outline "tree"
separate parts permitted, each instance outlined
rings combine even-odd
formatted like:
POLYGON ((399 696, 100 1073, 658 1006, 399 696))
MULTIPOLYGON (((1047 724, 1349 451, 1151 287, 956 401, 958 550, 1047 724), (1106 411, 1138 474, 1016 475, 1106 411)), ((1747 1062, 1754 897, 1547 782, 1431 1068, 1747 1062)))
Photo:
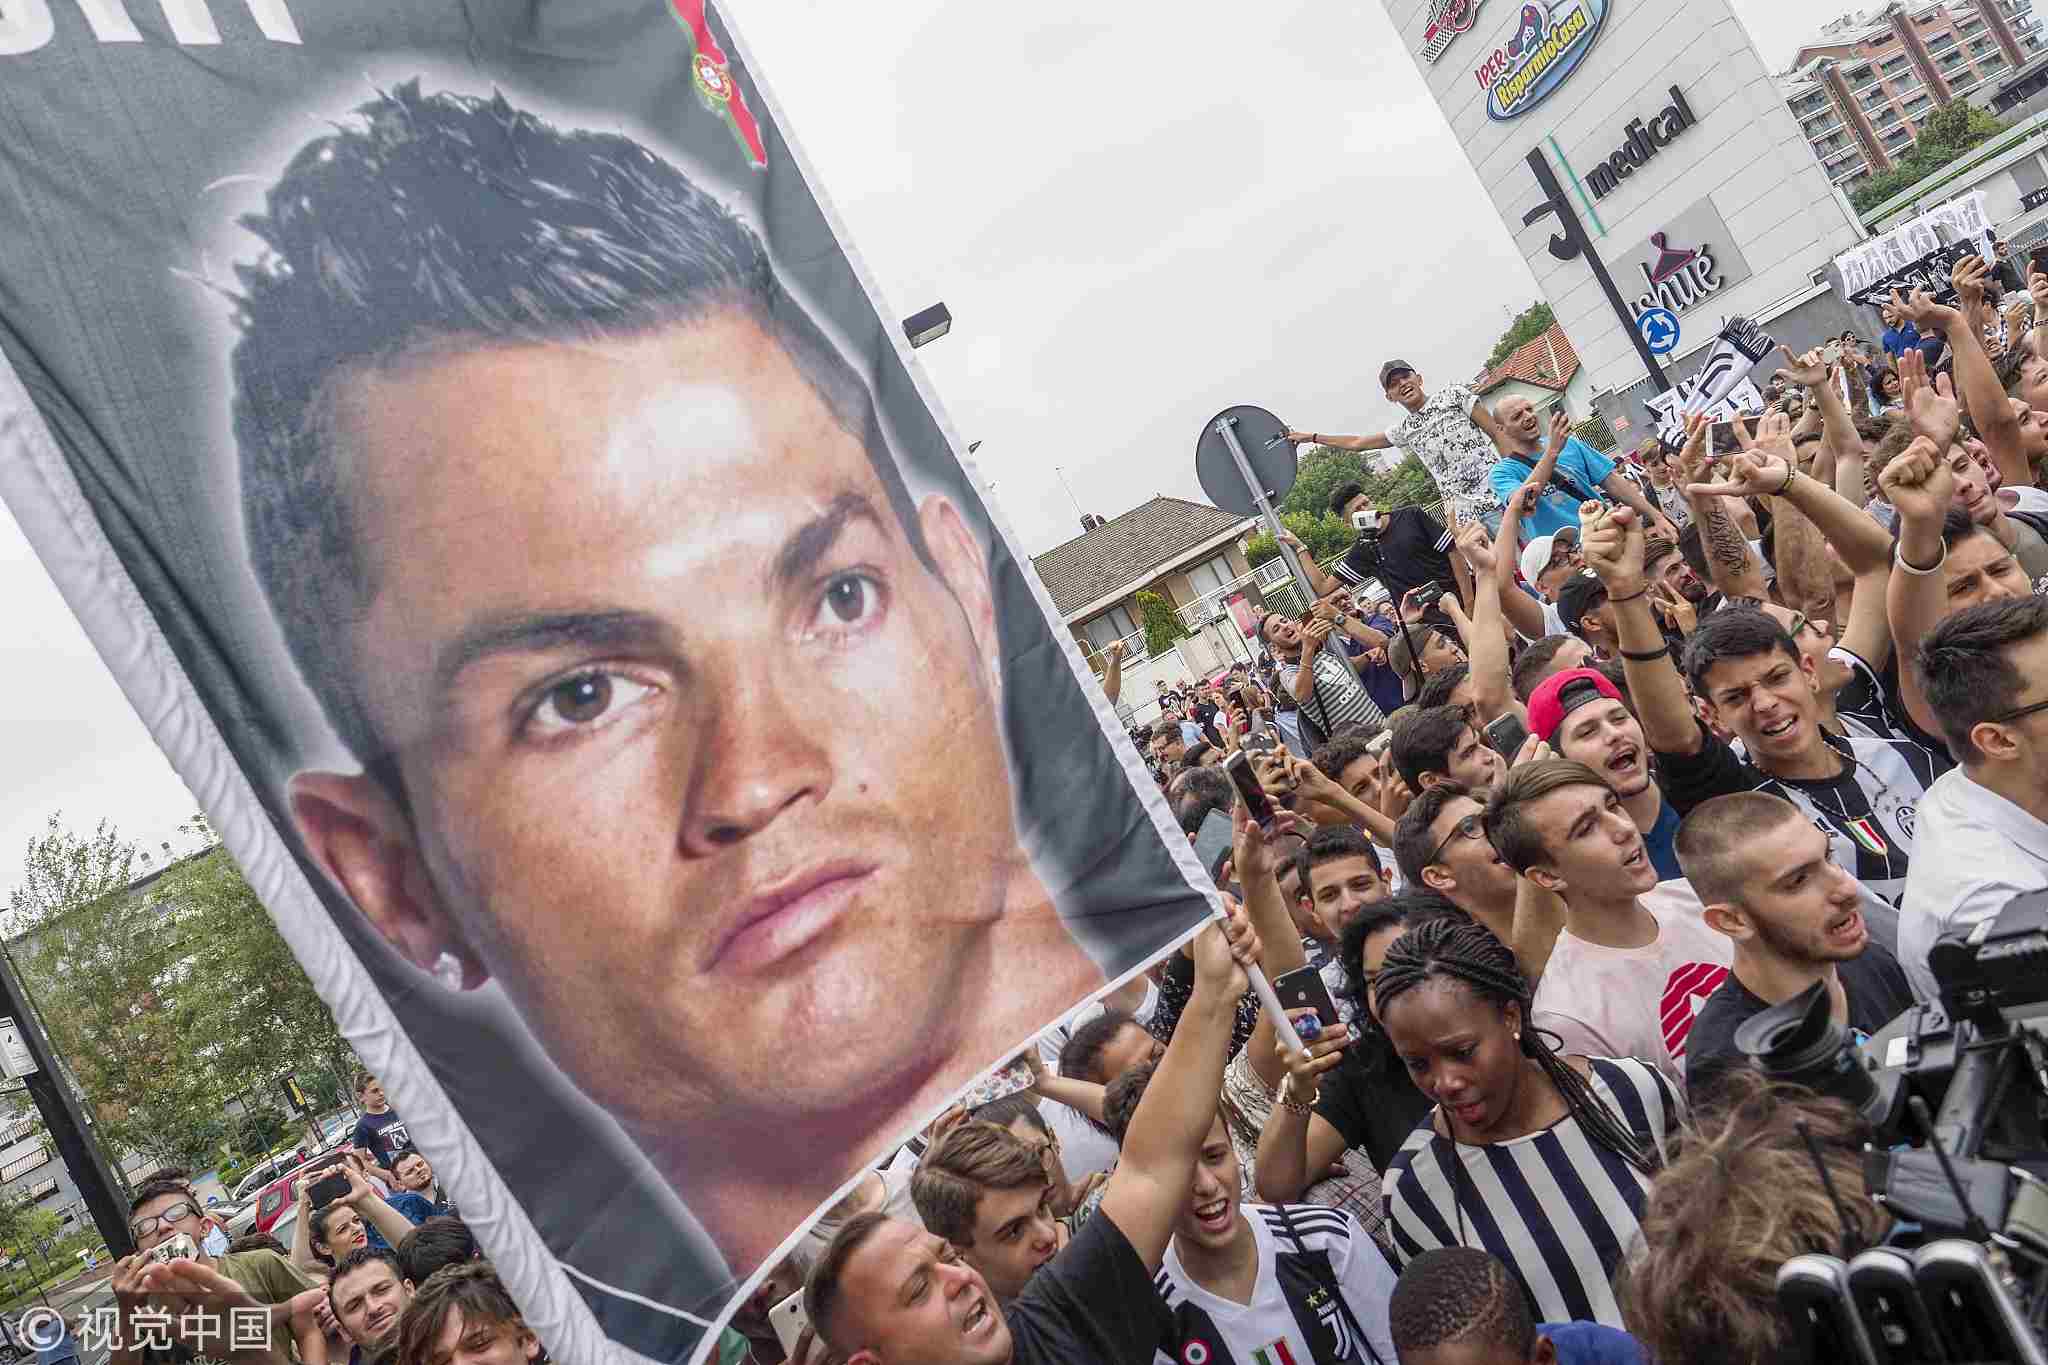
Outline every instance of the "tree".
POLYGON ((1612 451, 1618 445, 1618 439, 1605 419, 1596 411, 1578 423, 1572 430, 1573 435, 1595 449, 1604 452, 1612 451))
MULTIPOLYGON (((354 1060, 330 1015, 239 870, 217 843, 135 882, 130 876, 141 856, 103 822, 90 838, 71 834, 54 815, 43 836, 30 842, 23 884, 10 903, 7 924, 19 973, 60 1060, 95 1114, 95 1138, 115 1154, 137 1153, 162 1164, 209 1162, 232 1137, 223 1112, 228 1099, 270 1085, 276 1076, 305 1060, 347 1072, 354 1060)), ((212 832, 196 821, 185 830, 206 840, 212 832)))
POLYGON ((1865 180, 1850 193, 1852 205, 1860 211, 1875 207, 1912 187, 2003 131, 2009 126, 1965 100, 1955 100, 1918 120, 1918 137, 1910 150, 1895 161, 1892 169, 1865 180))
POLYGON ((1141 590, 1134 595, 1143 617, 1142 625, 1146 639, 1148 654, 1154 656, 1163 654, 1172 647, 1173 642, 1190 635, 1179 614, 1167 600, 1158 593, 1141 590))
POLYGON ((1554 312, 1547 302, 1539 300, 1526 308, 1516 316, 1497 342, 1488 357, 1487 366, 1491 368, 1500 365, 1513 351, 1543 335, 1554 323, 1554 312))
POLYGON ((1311 445, 1304 448, 1299 460, 1296 481, 1277 508, 1284 516, 1289 513, 1316 520, 1330 513, 1329 499, 1337 489, 1348 483, 1358 483, 1369 488, 1376 476, 1363 453, 1339 450, 1325 445, 1311 445))
MULTIPOLYGON (((1321 516, 1282 512, 1281 523, 1296 536, 1319 563, 1342 553, 1349 548, 1356 536, 1355 530, 1339 516, 1327 513, 1321 516)), ((1247 541, 1247 561, 1253 568, 1279 555, 1278 545, 1271 533, 1261 532, 1247 541)))

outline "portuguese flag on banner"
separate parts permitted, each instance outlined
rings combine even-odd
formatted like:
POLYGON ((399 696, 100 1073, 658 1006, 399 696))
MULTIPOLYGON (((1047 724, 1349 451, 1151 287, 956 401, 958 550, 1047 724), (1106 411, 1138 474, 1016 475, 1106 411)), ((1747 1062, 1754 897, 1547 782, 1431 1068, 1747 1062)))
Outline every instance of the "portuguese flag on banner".
POLYGON ((701 101, 712 112, 723 117, 757 169, 766 167, 765 149, 758 125, 730 71, 724 52, 712 32, 706 16, 706 0, 670 0, 675 13, 688 32, 693 49, 691 61, 693 81, 701 101))

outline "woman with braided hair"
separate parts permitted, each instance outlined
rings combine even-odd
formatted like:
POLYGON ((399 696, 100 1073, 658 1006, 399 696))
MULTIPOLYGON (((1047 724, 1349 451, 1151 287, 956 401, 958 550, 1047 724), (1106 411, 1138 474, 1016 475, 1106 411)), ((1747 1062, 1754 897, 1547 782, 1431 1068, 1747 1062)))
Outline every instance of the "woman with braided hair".
POLYGON ((1463 1245, 1487 1250, 1513 1270, 1542 1321, 1584 1320, 1624 1325, 1609 1279, 1637 1237, 1646 1188, 1683 1116, 1682 1101, 1652 1067, 1638 1060, 1568 1057, 1529 1025, 1530 990, 1509 949, 1477 922, 1444 917, 1417 923, 1392 944, 1372 986, 1378 1016, 1408 1073, 1436 1107, 1404 1144, 1382 1177, 1397 1256, 1404 1262, 1429 1249, 1463 1245))

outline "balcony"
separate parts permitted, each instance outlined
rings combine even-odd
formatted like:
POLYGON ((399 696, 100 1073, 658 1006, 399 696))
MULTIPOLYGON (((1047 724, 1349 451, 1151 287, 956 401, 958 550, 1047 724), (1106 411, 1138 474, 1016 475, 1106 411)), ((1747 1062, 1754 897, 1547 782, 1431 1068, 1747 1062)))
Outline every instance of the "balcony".
POLYGON ((1203 594, 1194 601, 1179 607, 1179 614, 1183 625, 1192 631, 1197 631, 1223 612, 1228 601, 1248 585, 1256 585, 1264 594, 1293 584, 1285 558, 1276 556, 1260 565, 1252 571, 1203 594))
POLYGON ((1830 183, 1839 185, 1867 174, 1868 168, 1866 161, 1859 160, 1828 172, 1830 183))
POLYGON ((1849 142, 1821 156, 1822 163, 1824 167, 1844 156, 1859 153, 1859 147, 1853 142, 1849 142))

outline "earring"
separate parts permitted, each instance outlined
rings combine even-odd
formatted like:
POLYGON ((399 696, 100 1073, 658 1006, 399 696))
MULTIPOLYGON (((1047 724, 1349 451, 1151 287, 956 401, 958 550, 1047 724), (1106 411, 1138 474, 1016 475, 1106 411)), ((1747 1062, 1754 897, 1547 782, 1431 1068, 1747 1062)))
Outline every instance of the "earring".
POLYGON ((464 968, 460 959, 451 952, 444 951, 439 954, 432 967, 432 974, 439 984, 451 991, 460 991, 463 985, 464 968))

